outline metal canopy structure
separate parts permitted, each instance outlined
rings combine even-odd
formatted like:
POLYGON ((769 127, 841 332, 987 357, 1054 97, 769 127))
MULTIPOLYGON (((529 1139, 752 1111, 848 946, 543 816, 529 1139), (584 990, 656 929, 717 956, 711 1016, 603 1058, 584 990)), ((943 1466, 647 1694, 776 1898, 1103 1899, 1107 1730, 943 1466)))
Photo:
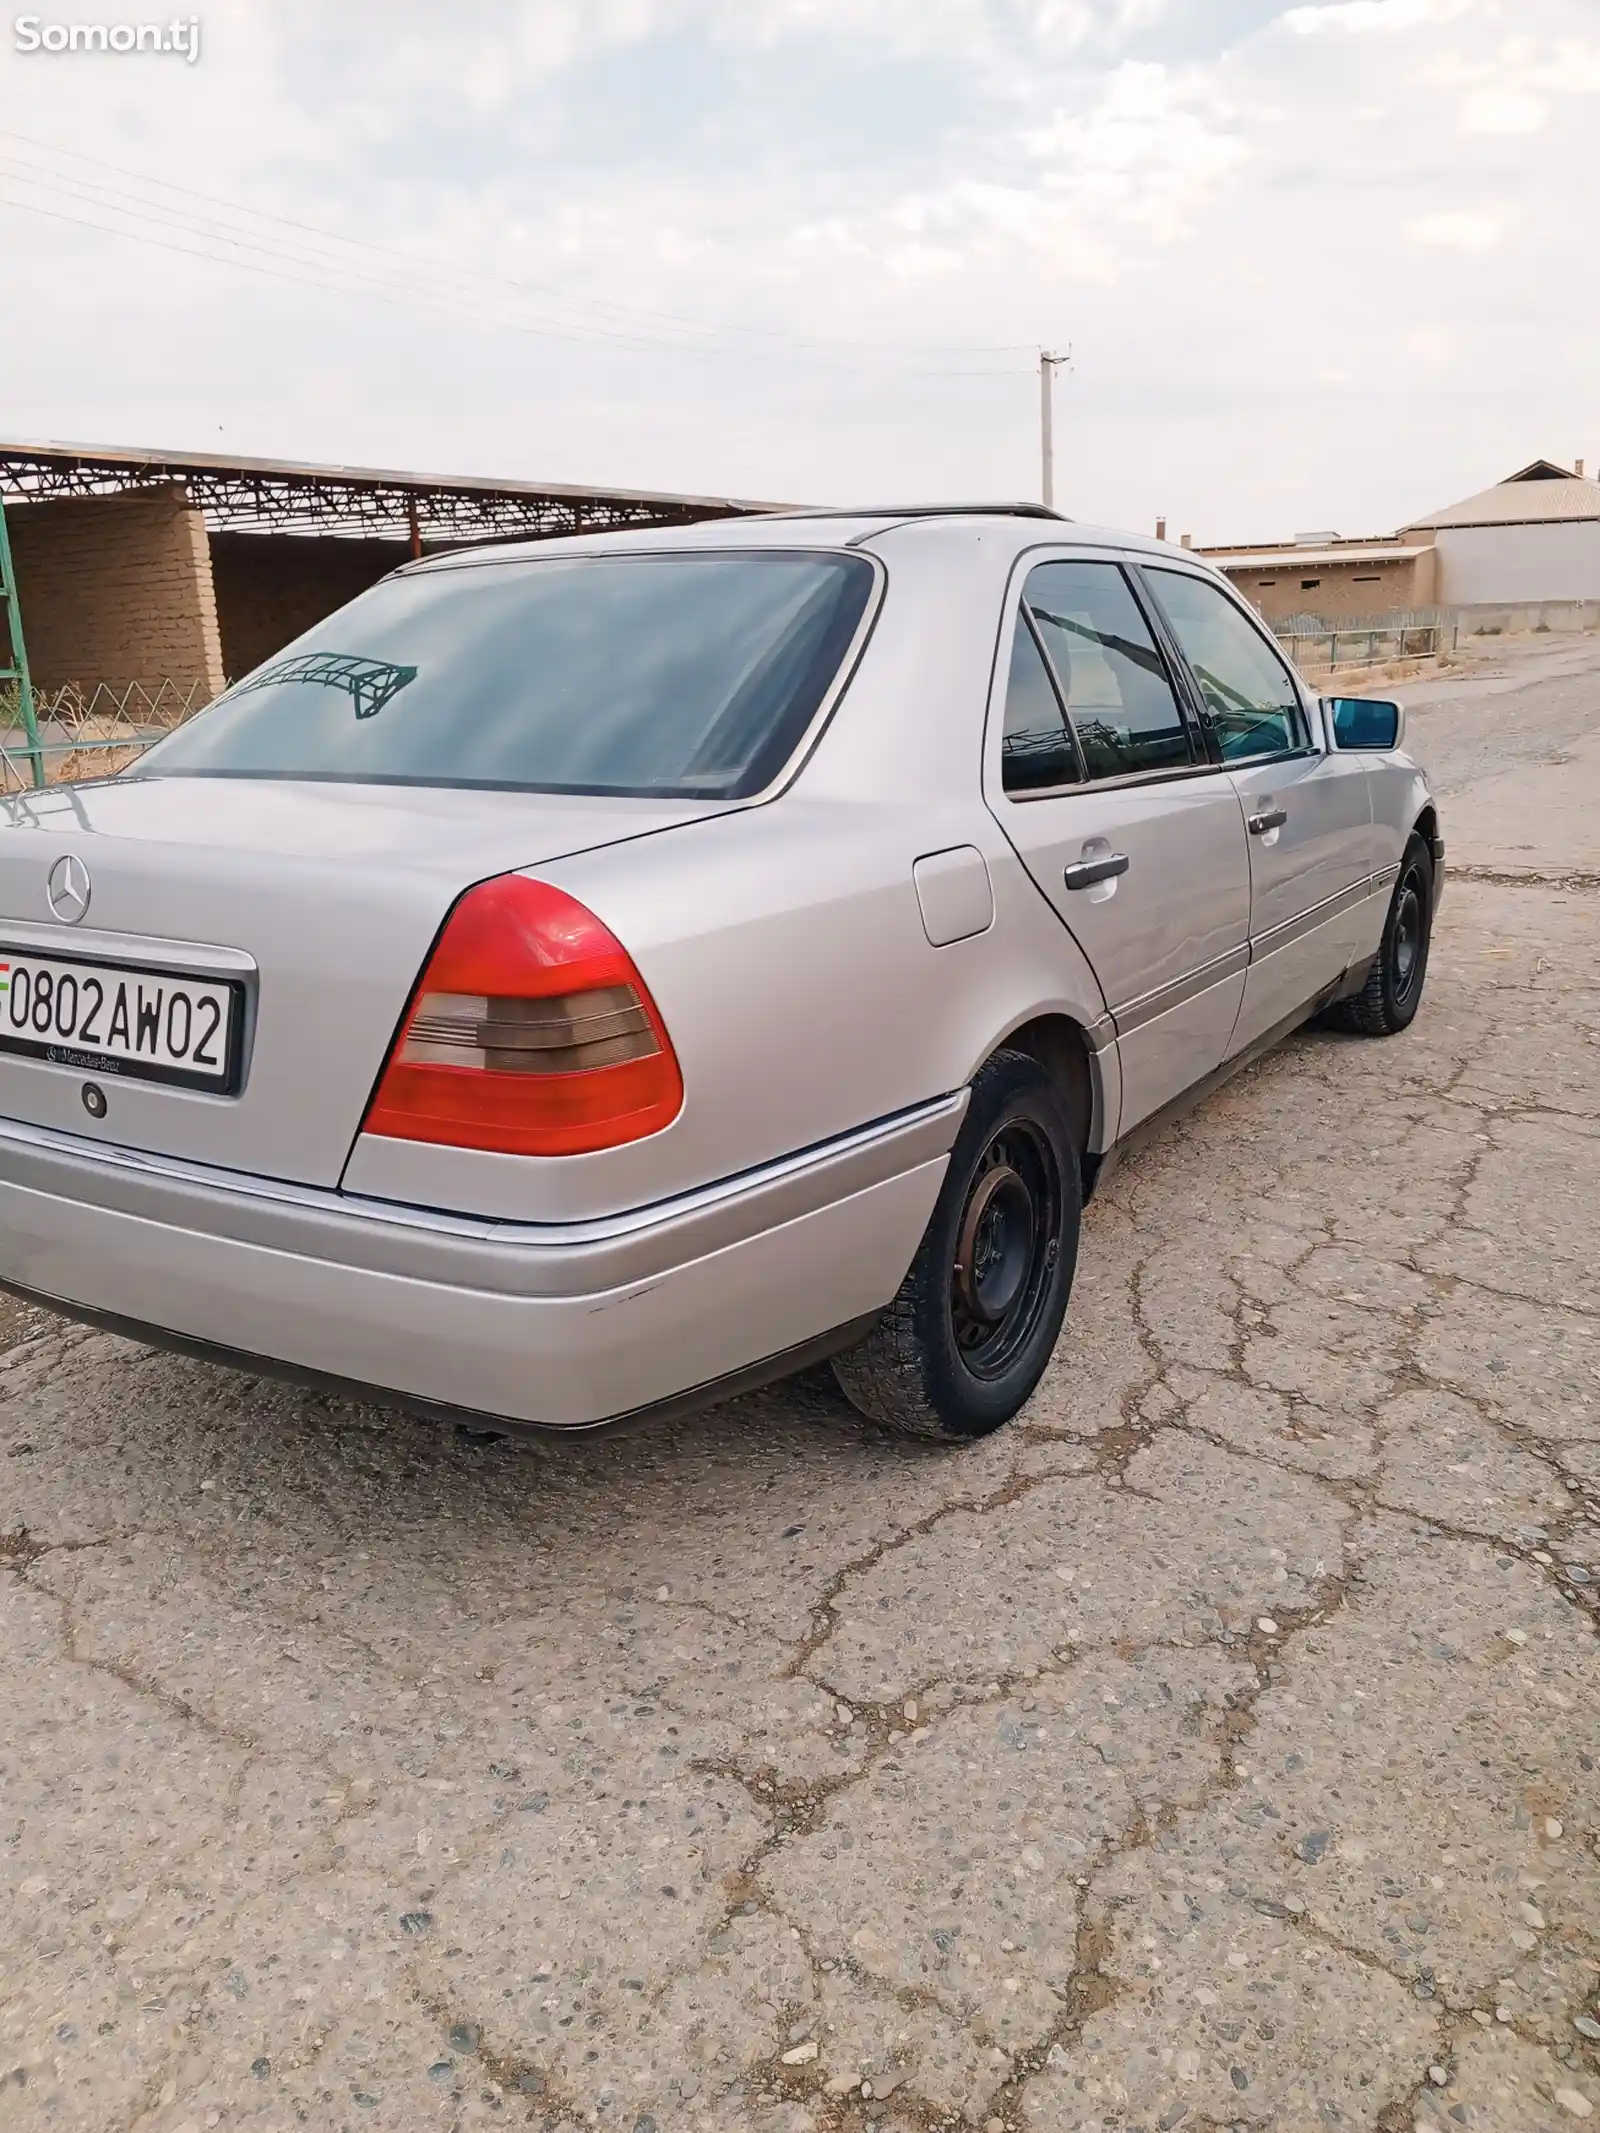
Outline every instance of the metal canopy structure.
POLYGON ((678 525, 781 508, 734 498, 580 488, 562 484, 428 476, 411 472, 55 443, 0 444, 0 497, 15 501, 115 495, 180 483, 213 530, 386 537, 450 544, 478 540, 551 537, 626 528, 678 525))

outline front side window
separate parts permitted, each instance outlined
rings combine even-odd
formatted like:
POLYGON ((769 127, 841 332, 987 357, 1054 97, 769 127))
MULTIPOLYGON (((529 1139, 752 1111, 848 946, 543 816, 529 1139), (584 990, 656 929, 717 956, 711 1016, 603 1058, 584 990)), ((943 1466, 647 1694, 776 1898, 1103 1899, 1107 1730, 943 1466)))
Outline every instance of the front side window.
POLYGON ((1159 772, 1185 767, 1193 760, 1188 731, 1160 653, 1123 571, 1113 563, 1060 561, 1038 564, 1027 576, 1022 601, 1036 627, 1062 697, 1090 779, 1159 772))
POLYGON ((865 557, 773 550, 535 559, 445 567, 387 579, 327 619, 141 758, 127 775, 284 778, 714 799, 757 793, 780 771, 821 705, 863 618, 875 578, 865 557))
POLYGON ((1308 746, 1303 713, 1288 669, 1224 592, 1196 576, 1155 566, 1146 572, 1201 690, 1225 762, 1288 752, 1308 746))

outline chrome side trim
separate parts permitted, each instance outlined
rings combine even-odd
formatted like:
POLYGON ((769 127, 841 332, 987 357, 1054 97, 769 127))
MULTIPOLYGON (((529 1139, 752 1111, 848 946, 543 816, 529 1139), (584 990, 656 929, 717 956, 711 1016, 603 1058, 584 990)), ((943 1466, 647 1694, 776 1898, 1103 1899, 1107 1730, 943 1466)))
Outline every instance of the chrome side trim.
POLYGON ((1124 1037, 1230 977, 1248 964, 1256 963, 1298 940, 1370 895, 1385 892, 1399 874, 1398 865, 1355 883, 1217 957, 1179 979, 1112 1010, 1117 1035, 1124 1037))
POLYGON ((1258 961, 1301 938, 1366 898, 1371 892, 1370 881, 1364 878, 1253 937, 1251 943, 1251 962, 1258 961))
POLYGON ((825 1207, 949 1153, 969 1095, 964 1088, 755 1170, 643 1208, 580 1223, 527 1224, 466 1217, 276 1181, 102 1144, 78 1135, 0 1120, 0 1181, 198 1233, 283 1251, 299 1257, 464 1288, 521 1296, 584 1295, 647 1279, 825 1207))
POLYGON ((1112 1012, 1118 1034, 1123 1037, 1208 990, 1244 969, 1249 960, 1249 947, 1242 942, 1209 962, 1149 993, 1115 1008, 1112 1012))
POLYGON ((1297 940, 1365 898, 1388 887, 1399 872, 1398 866, 1353 884, 1219 956, 1181 978, 1112 1010, 1118 1036, 1125 1036, 1225 980, 1250 963, 1256 962, 1297 940))

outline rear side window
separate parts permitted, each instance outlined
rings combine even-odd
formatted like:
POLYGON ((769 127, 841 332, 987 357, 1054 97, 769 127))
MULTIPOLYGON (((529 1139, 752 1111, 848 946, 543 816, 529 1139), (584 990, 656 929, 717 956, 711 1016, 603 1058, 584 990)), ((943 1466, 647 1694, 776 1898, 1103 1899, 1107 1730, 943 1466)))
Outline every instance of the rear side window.
POLYGON ((1080 779, 1078 756, 1064 713, 1028 618, 1020 613, 1016 624, 1005 709, 1002 743, 1002 786, 1007 792, 1051 788, 1080 779))
POLYGON ((544 559, 449 568, 386 580, 300 639, 139 760, 127 775, 263 777, 425 785, 462 785, 634 796, 739 797, 760 790, 783 766, 823 701, 863 618, 873 585, 873 567, 862 557, 765 551, 544 559))
POLYGON ((1201 689, 1224 761, 1293 751, 1308 745, 1303 712, 1287 668, 1224 592, 1196 576, 1155 567, 1146 573, 1201 689))
POLYGON ((1027 575, 1022 602, 1036 627, 1090 779, 1185 768, 1192 760, 1188 731, 1160 653, 1123 571, 1113 563, 1063 561, 1040 564, 1027 575))

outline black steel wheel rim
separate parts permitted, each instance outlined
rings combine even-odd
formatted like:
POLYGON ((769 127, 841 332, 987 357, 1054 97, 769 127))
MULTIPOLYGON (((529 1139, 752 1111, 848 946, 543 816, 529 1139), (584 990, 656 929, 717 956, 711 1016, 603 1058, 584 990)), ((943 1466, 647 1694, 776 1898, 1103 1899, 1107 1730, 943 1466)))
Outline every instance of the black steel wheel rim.
POLYGON ((1420 983, 1424 962, 1426 935, 1426 886, 1417 867, 1411 866, 1402 875, 1396 898, 1391 941, 1391 972, 1396 1001, 1402 1004, 1408 1002, 1420 983))
POLYGON ((958 1223, 950 1287, 951 1320, 957 1351, 968 1372, 983 1381, 1002 1377, 1027 1346, 1041 1319, 1059 1256, 1062 1197, 1057 1159, 1047 1136, 1028 1119, 1012 1119, 997 1128, 973 1170, 958 1223))

